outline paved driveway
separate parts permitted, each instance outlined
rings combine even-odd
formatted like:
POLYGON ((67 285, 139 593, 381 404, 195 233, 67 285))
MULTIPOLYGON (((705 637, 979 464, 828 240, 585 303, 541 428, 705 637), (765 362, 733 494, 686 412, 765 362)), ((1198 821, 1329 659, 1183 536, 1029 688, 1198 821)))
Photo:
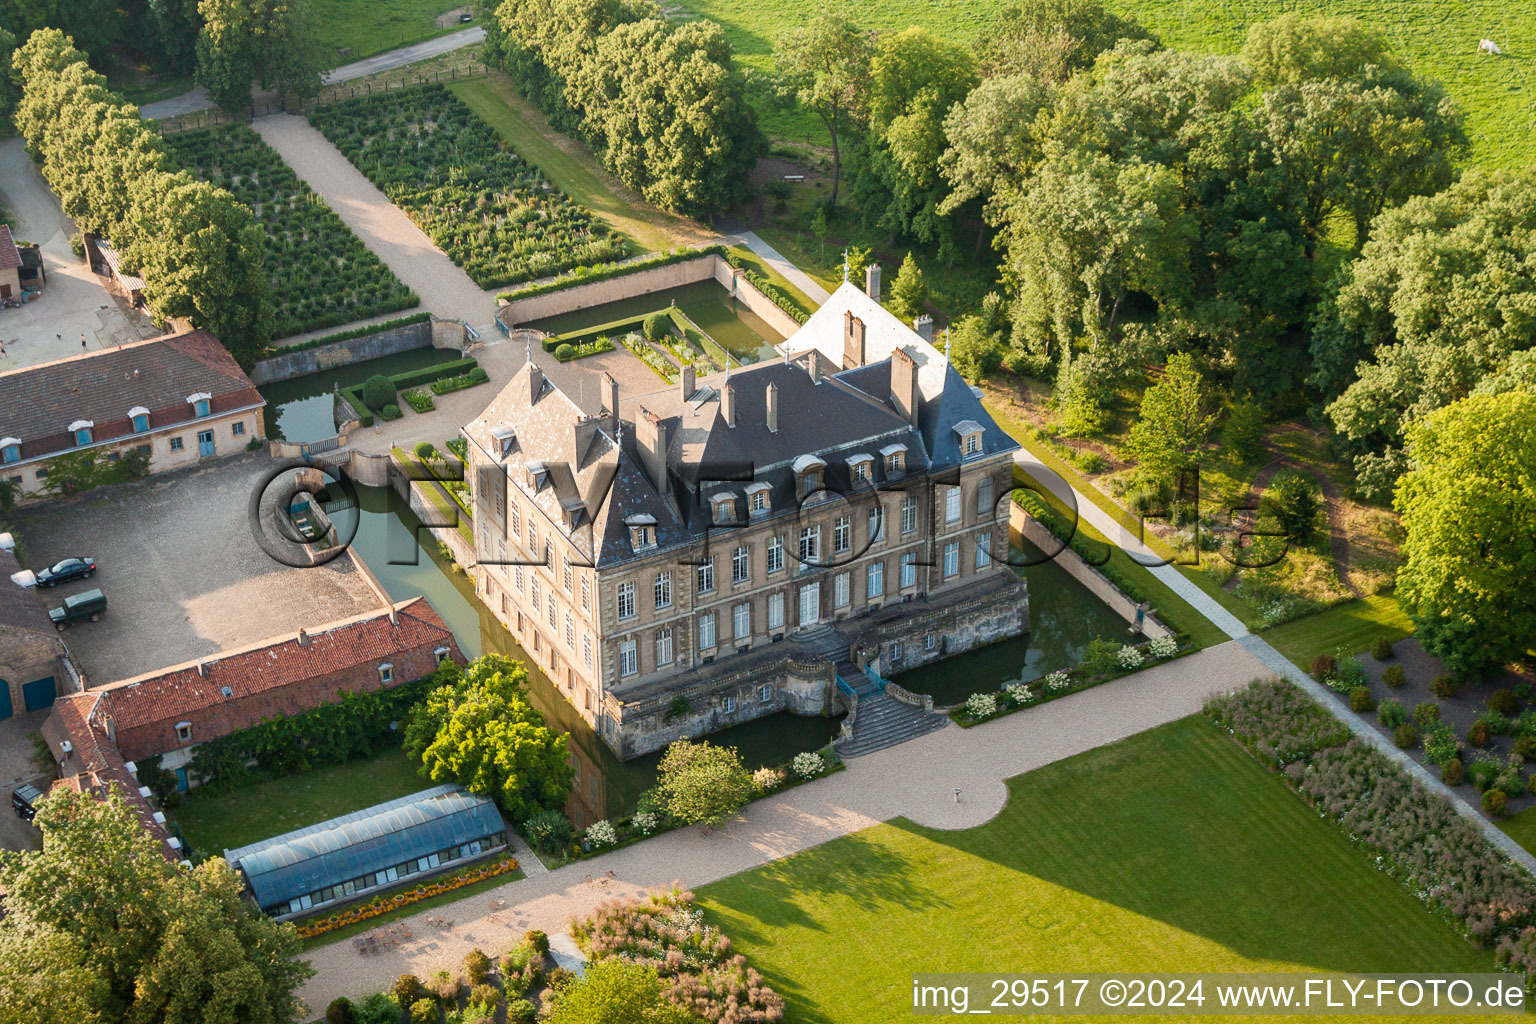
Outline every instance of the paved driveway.
POLYGON ((95 579, 67 584, 45 592, 50 605, 73 593, 98 586, 109 598, 109 610, 100 622, 75 624, 63 636, 90 685, 99 685, 360 613, 383 603, 347 555, 319 568, 293 569, 273 561, 257 544, 246 516, 249 497, 273 462, 263 453, 224 458, 192 469, 149 477, 136 483, 91 493, 74 502, 22 510, 19 527, 30 567, 39 567, 70 555, 92 555, 101 566, 95 579))

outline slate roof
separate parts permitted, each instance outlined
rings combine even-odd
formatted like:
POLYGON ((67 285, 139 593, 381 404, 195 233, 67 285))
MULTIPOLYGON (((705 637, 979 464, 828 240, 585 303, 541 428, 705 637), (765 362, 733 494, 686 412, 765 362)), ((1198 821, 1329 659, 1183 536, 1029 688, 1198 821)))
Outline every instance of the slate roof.
POLYGON ((93 438, 97 443, 133 434, 129 409, 140 405, 149 409, 151 431, 196 419, 188 395, 209 393, 211 414, 266 404, 253 384, 226 349, 208 331, 196 330, 0 373, 0 436, 21 439, 22 459, 51 455, 75 446, 68 425, 79 420, 93 421, 93 438))
POLYGON ((0 269, 13 269, 22 267, 22 259, 12 236, 11 230, 8 224, 0 224, 0 269))
POLYGON ((923 399, 933 399, 944 391, 948 361, 940 351, 920 338, 908 324, 898 318, 852 283, 846 282, 837 288, 827 301, 792 335, 776 347, 792 356, 815 348, 837 368, 843 365, 845 313, 851 312, 865 324, 864 365, 886 361, 897 348, 907 350, 917 364, 919 389, 923 399))
POLYGON ((10 577, 22 569, 12 550, 0 549, 0 626, 32 630, 54 636, 57 632, 48 616, 45 605, 34 589, 21 587, 11 582, 10 577))

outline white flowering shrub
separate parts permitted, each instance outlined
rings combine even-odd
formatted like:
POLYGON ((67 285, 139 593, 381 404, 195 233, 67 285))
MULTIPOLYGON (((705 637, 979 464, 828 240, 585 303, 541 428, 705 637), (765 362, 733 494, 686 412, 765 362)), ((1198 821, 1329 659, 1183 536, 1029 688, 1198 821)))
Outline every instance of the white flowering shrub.
POLYGON ((825 761, 819 753, 813 752, 803 752, 796 755, 792 762, 792 768, 796 774, 803 778, 811 778, 821 773, 825 768, 825 761))
POLYGON ((1163 659, 1171 657, 1178 652, 1178 641, 1173 635, 1157 637, 1151 641, 1149 647, 1150 653, 1154 658, 1163 659))
POLYGON ((976 693, 968 697, 964 706, 967 714, 973 718, 983 718, 996 714, 998 710, 998 702, 995 694, 987 693, 976 693))
POLYGON ((603 819, 594 822, 586 829, 585 838, 593 847, 605 847, 615 845, 618 840, 616 829, 608 820, 603 819))
POLYGON ((1047 693, 1060 693, 1066 690, 1070 684, 1070 679, 1065 671, 1057 671, 1046 676, 1042 683, 1047 693))
POLYGON ((752 785, 755 792, 765 793, 775 788, 783 782, 784 776, 780 770, 765 766, 757 769, 752 775, 752 785))
POLYGON ((1128 645, 1121 647, 1116 656, 1119 664, 1122 668, 1129 669, 1138 668, 1146 661, 1141 649, 1128 645))
POLYGON ((1009 685, 1006 689, 1007 696, 1016 704, 1023 705, 1032 701, 1035 696, 1033 689, 1025 684, 1016 683, 1009 685))
POLYGON ((660 817, 652 811, 639 811, 631 819, 632 825, 643 834, 649 835, 660 825, 660 817))

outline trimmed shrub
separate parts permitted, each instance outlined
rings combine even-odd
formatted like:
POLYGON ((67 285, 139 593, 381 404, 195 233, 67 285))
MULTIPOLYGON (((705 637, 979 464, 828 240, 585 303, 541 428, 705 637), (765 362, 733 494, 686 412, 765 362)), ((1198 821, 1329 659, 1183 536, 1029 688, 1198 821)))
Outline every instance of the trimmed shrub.
POLYGON ((1513 717, 1518 713, 1519 704, 1515 694, 1512 689, 1501 689, 1494 692, 1489 699, 1489 707, 1493 710, 1506 717, 1513 717))
POLYGON ((505 1000, 503 994, 493 984, 480 983, 473 986, 468 1002, 490 1009, 492 1016, 505 1000))
POLYGON ((1413 720, 1423 728, 1440 721, 1440 706, 1433 702, 1426 701, 1416 704, 1413 711, 1413 720))
POLYGON ((401 974, 396 980, 392 989, 393 996, 401 1008, 407 1008, 425 996, 426 990, 422 981, 413 974, 401 974))
POLYGON ((1394 729, 1393 740, 1396 746, 1402 749, 1412 749, 1418 746, 1420 739, 1420 728, 1412 722, 1405 722, 1394 729))
POLYGON ((1500 789, 1489 789, 1483 793, 1481 804, 1483 810, 1491 815, 1500 816, 1505 812, 1508 796, 1500 789))
POLYGON ((556 358, 562 362, 574 359, 576 355, 576 349, 570 343, 560 343, 555 350, 556 358))
POLYGON ((383 420, 388 421, 399 419, 402 415, 400 408, 394 404, 387 404, 380 411, 380 416, 383 420))
POLYGON ((1383 661, 1391 658, 1393 654, 1393 643, 1384 636, 1377 636, 1373 642, 1371 648, 1371 656, 1379 661, 1383 661))
POLYGON ((1352 711, 1364 713, 1375 709, 1376 703, 1368 687, 1364 686, 1358 686, 1351 689, 1349 696, 1350 707, 1352 711))
POLYGON ((1442 764, 1442 780, 1449 786, 1456 786, 1462 784, 1464 780, 1464 765, 1458 758, 1453 758, 1442 764))
POLYGON ((1385 685, 1394 689, 1402 687, 1406 682, 1406 673, 1402 665, 1391 665, 1384 670, 1382 680, 1385 685))
POLYGON ((467 375, 470 380, 476 383, 484 383, 489 381, 489 373, 482 367, 476 365, 467 375))
POLYGON ((665 335, 671 325, 670 317, 664 312, 656 311, 645 316, 643 322, 643 332, 645 337, 652 342, 660 341, 665 335))
POLYGON ((381 411, 395 399, 397 392, 395 383, 388 377, 381 375, 374 375, 365 382, 362 389, 362 398, 366 405, 374 411, 381 411))
POLYGON ((416 444, 413 450, 416 457, 422 461, 426 461, 435 457, 437 453, 436 449, 429 441, 421 441, 416 444))
POLYGON ((343 996, 335 999, 328 1005, 325 1014, 326 1024, 354 1024, 353 1005, 347 997, 343 996))
POLYGON ((1488 727, 1491 735, 1502 735, 1511 732, 1513 727, 1509 719, 1495 709, 1489 709, 1479 717, 1488 727))
POLYGON ((1390 729, 1394 729, 1408 721, 1408 715, 1403 705, 1395 699, 1389 698, 1381 702, 1377 711, 1379 720, 1382 725, 1390 729))
POLYGON ((1310 672, 1313 679, 1321 683, 1327 683, 1333 679, 1337 672, 1337 661, 1332 655, 1322 654, 1313 659, 1310 672))
POLYGON ((1467 735, 1467 741, 1473 748, 1485 748, 1491 740, 1491 730, 1487 722, 1483 720, 1477 720, 1469 729, 1467 735))
POLYGON ((1522 734, 1515 739, 1512 751, 1524 760, 1536 760, 1536 737, 1528 734, 1522 734))
POLYGON ((463 966, 466 979, 471 986, 480 986, 485 982, 491 970, 492 965, 489 956, 476 947, 464 956, 463 966))
POLYGON ((1486 754, 1481 754, 1467 766, 1466 772, 1469 780, 1478 793, 1494 787, 1494 783, 1501 771, 1501 765, 1486 754))
POLYGON ((574 828, 565 814, 557 810, 550 809, 542 811, 522 823, 522 833, 531 845, 537 850, 551 854, 556 853, 568 847, 574 835, 574 828))
POLYGON ((1425 726, 1424 746, 1426 759, 1430 763, 1443 766, 1453 759, 1458 759, 1460 752, 1460 744, 1452 728, 1443 722, 1425 726))
POLYGON ((1442 674, 1435 677, 1431 687, 1433 694, 1439 699, 1448 699, 1454 696, 1460 688, 1455 677, 1448 674, 1442 674))

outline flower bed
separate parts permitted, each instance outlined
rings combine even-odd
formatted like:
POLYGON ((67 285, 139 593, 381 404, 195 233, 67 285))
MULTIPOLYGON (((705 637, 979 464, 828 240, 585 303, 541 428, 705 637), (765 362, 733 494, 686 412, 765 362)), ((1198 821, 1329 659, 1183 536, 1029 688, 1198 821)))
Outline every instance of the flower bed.
POLYGON ((401 396, 412 409, 419 413, 429 412, 436 408, 431 394, 425 391, 417 389, 409 391, 402 392, 401 396))
POLYGON ((519 865, 515 857, 507 856, 471 866, 453 874, 424 881, 415 886, 387 894, 381 894, 368 901, 298 922, 297 927, 300 938, 307 939, 368 920, 420 901, 517 870, 519 865))
MULTIPOLYGON (((473 357, 464 357, 424 368, 393 375, 387 378, 398 391, 418 388, 423 385, 428 385, 433 393, 442 394, 487 381, 488 376, 473 357), (449 378, 466 382, 439 390, 438 383, 449 378)), ((373 415, 382 410, 370 410, 362 396, 364 384, 341 388, 341 395, 359 415, 363 427, 373 426, 373 415)), ((424 408, 416 411, 429 411, 424 408)))
MULTIPOLYGON (((173 160, 196 176, 228 191, 250 209, 267 234, 267 264, 271 285, 275 338, 299 334, 418 305, 419 299, 356 236, 327 205, 304 184, 271 148, 246 124, 233 124, 167 135, 163 141, 173 160)), ((366 329, 364 333, 385 328, 380 325, 366 329)))
POLYGON ((1205 706, 1205 714, 1227 731, 1254 756, 1272 768, 1283 768, 1289 764, 1304 760, 1319 751, 1346 742, 1351 734, 1346 726, 1290 683, 1279 679, 1257 680, 1244 690, 1210 699, 1205 706))
POLYGON ((622 344, 661 377, 669 383, 676 379, 677 369, 673 364, 659 353, 638 333, 630 332, 621 336, 622 344))
POLYGON ((1031 682, 1010 684, 998 691, 973 694, 966 702, 949 710, 950 717, 964 729, 1090 688, 1134 672, 1193 653, 1197 649, 1186 635, 1181 634, 1143 642, 1138 645, 1122 645, 1112 654, 1114 668, 1097 668, 1081 665, 1069 670, 1054 672, 1031 682))
POLYGON ((341 101, 314 109, 310 121, 396 204, 406 211, 430 238, 483 289, 562 273, 574 267, 622 260, 630 249, 625 239, 547 182, 539 172, 499 141, 495 132, 444 86, 430 85, 341 101))

